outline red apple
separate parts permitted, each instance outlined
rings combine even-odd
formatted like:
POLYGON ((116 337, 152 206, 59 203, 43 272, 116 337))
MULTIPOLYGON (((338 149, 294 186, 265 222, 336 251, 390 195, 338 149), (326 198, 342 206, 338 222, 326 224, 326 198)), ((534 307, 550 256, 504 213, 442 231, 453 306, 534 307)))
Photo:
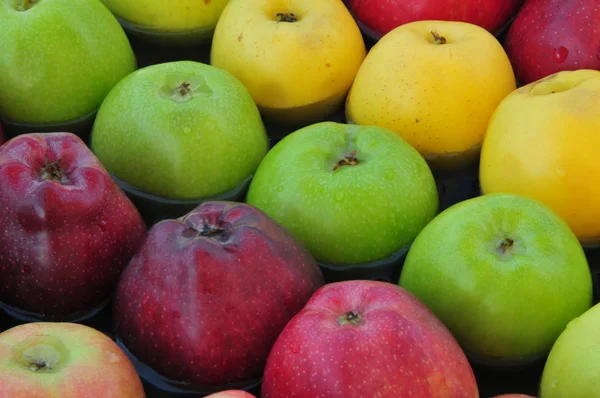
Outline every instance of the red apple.
POLYGON ((483 27, 493 34, 497 34, 510 20, 525 0, 346 0, 347 5, 358 22, 370 36, 377 40, 390 31, 399 26, 411 22, 425 20, 443 20, 467 22, 483 27))
POLYGON ((262 398, 291 397, 302 398, 327 397, 367 397, 392 398, 415 397, 446 397, 479 398, 478 389, 473 372, 462 350, 447 328, 414 296, 399 286, 385 282, 356 280, 328 284, 318 290, 304 307, 286 326, 276 341, 268 357, 261 389, 262 398))
POLYGON ((527 84, 561 71, 583 69, 600 69, 600 0, 529 0, 521 9, 508 31, 505 43, 506 50, 513 65, 516 77, 523 84, 527 84))
POLYGON ((212 394, 205 397, 206 398, 256 398, 255 396, 245 391, 241 390, 226 390, 228 391, 224 391, 212 394))
POLYGON ((257 208, 243 203, 217 201, 203 203, 179 220, 165 220, 153 226, 146 240, 124 272, 115 295, 115 323, 119 338, 133 355, 164 377, 212 391, 224 385, 249 384, 259 381, 270 349, 282 329, 324 282, 320 269, 306 248, 282 227, 257 208))
POLYGON ((25 398, 42 397, 53 398, 112 397, 145 398, 143 387, 134 367, 125 354, 109 337, 94 329, 80 324, 39 322, 20 325, 0 333, 0 397, 13 398, 25 398))
POLYGON ((0 147, 0 300, 4 306, 35 318, 71 320, 102 306, 110 297, 122 272, 145 236, 146 229, 139 212, 113 181, 102 165, 79 137, 70 133, 34 133, 16 136, 0 147))

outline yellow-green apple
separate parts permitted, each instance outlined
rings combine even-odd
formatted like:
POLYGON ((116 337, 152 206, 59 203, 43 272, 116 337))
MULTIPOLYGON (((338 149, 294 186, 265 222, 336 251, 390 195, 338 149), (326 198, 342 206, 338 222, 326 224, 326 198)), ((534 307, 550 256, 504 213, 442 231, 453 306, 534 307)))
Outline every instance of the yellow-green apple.
POLYGON ((65 0, 8 0, 0 2, 0 77, 0 114, 5 120, 22 124, 37 125, 66 123, 93 114, 113 86, 136 68, 136 60, 128 39, 115 18, 100 0, 75 1, 65 0))
POLYGON ((324 283, 321 271, 308 251, 282 227, 259 210, 247 204, 221 201, 208 201, 180 219, 160 221, 151 228, 145 241, 124 272, 116 291, 114 312, 117 336, 131 353, 161 376, 188 387, 211 392, 222 390, 224 386, 253 384, 260 381, 267 356, 275 340, 285 325, 303 306, 314 292, 324 283))
POLYGON ((479 172, 481 189, 484 194, 506 192, 531 197, 544 203, 555 211, 567 222, 583 244, 600 243, 600 187, 596 180, 600 175, 600 137, 598 133, 600 129, 600 72, 592 70, 563 71, 522 87, 511 94, 500 104, 490 121, 483 145, 479 172))
POLYGON ((194 45, 210 40, 217 22, 224 8, 229 0, 171 0, 167 1, 155 0, 102 0, 105 5, 114 13, 127 31, 147 39, 160 43, 179 45, 194 45))
POLYGON ((379 127, 350 125, 332 122, 322 122, 302 128, 288 135, 271 149, 260 165, 249 187, 246 201, 262 210, 293 233, 311 252, 319 262, 335 265, 351 265, 385 259, 412 242, 419 232, 437 214, 439 202, 436 184, 431 171, 425 161, 413 147, 395 133, 379 127))
POLYGON ((366 33, 375 39, 379 39, 384 35, 400 25, 416 21, 427 20, 441 20, 466 22, 481 26, 493 34, 498 34, 502 30, 523 4, 524 0, 397 0, 393 1, 379 0, 346 0, 350 10, 366 33))
POLYGON ((295 397, 300 398, 326 397, 330 398, 363 397, 395 398, 414 397, 450 397, 479 398, 478 389, 472 369, 459 345, 446 327, 420 301, 400 287, 388 282, 356 280, 328 284, 318 290, 304 307, 286 326, 277 339, 268 357, 261 389, 261 398, 295 397))
POLYGON ((471 359, 503 365, 509 363, 522 364, 547 355, 556 339, 569 322, 592 306, 592 278, 586 257, 576 237, 565 222, 553 211, 541 203, 532 199, 512 194, 495 194, 482 196, 464 201, 445 210, 423 229, 410 248, 401 273, 399 284, 414 294, 446 324, 471 359))
POLYGON ((341 107, 366 53, 365 45, 358 26, 341 0, 231 0, 225 8, 215 30, 211 52, 211 64, 228 71, 241 80, 249 90, 265 118, 278 123, 292 125, 308 124, 322 120, 341 107))
POLYGON ((600 371, 600 304, 596 304, 592 309, 570 322, 555 343, 546 361, 541 380, 540 397, 547 398, 589 398, 598 396, 598 375, 600 371))
POLYGON ((206 396, 205 398, 256 398, 254 395, 247 392, 243 390, 229 390, 225 391, 219 392, 206 396))
POLYGON ((468 23, 452 21, 418 21, 402 25, 385 35, 371 50, 360 68, 347 99, 346 114, 347 120, 356 124, 381 126, 390 129, 404 138, 422 154, 436 168, 460 168, 477 160, 489 119, 496 107, 516 86, 511 64, 503 48, 493 35, 481 27, 468 23))
POLYGON ((267 151, 268 138, 257 107, 248 91, 241 82, 225 71, 202 63, 190 61, 179 61, 153 65, 140 69, 117 84, 102 104, 94 124, 91 139, 91 148, 111 174, 142 192, 169 199, 203 199, 230 191, 252 175, 267 151))
POLYGON ((521 84, 527 84, 561 71, 585 69, 600 69, 600 36, 598 32, 600 25, 600 0, 531 0, 526 2, 511 25, 506 36, 505 47, 508 55, 512 62, 516 76, 521 84))
POLYGON ((32 398, 36 397, 55 398, 110 397, 144 398, 145 394, 141 381, 129 359, 113 340, 96 329, 80 324, 67 323, 35 322, 23 324, 0 333, 0 396, 9 398, 32 398))
POLYGON ((73 320, 90 315, 110 298, 120 275, 145 237, 146 229, 138 211, 112 180, 102 165, 80 138, 70 133, 32 133, 17 136, 0 147, 0 258, 0 301, 5 309, 23 318, 73 320))

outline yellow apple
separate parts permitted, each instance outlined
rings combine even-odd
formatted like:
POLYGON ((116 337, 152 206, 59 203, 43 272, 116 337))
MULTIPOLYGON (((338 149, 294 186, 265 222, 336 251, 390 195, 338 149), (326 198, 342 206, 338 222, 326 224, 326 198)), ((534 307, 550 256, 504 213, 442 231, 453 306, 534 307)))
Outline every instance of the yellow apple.
POLYGON ((486 194, 501 192, 514 193, 533 198, 544 203, 560 215, 567 222, 583 244, 600 244, 600 72, 592 69, 560 72, 522 87, 511 94, 501 103, 491 118, 482 149, 480 167, 480 180, 482 192, 486 194))
POLYGON ((485 29, 469 23, 452 21, 418 21, 402 25, 386 34, 370 51, 363 63, 347 98, 346 115, 348 121, 356 124, 381 126, 397 133, 417 149, 431 165, 440 168, 456 168, 465 166, 478 158, 489 118, 502 99, 517 87, 510 61, 497 39, 485 29))
POLYGON ((366 48, 358 26, 341 0, 231 0, 224 10, 215 30, 211 53, 211 65, 226 70, 239 79, 249 90, 266 120, 289 125, 309 124, 323 119, 341 107, 359 68, 366 55, 366 48))
POLYGON ((102 0, 105 5, 112 11, 126 29, 145 37, 149 37, 156 41, 161 41, 173 44, 195 44, 210 39, 221 13, 229 1, 227 0, 102 0))

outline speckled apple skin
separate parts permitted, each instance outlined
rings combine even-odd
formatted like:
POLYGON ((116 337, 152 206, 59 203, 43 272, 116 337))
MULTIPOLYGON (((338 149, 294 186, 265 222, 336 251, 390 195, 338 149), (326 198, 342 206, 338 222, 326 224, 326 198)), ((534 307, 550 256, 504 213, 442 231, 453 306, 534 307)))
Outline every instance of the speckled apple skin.
POLYGON ((326 285, 317 291, 302 310, 289 322, 276 341, 267 361, 261 391, 261 398, 353 398, 374 397, 383 398, 430 397, 479 398, 478 389, 472 369, 460 347, 448 330, 424 305, 408 292, 392 284, 376 281, 346 281, 326 285), (363 318, 358 325, 338 324, 338 318, 352 311, 363 318))
POLYGON ((83 117, 97 109, 112 87, 123 78, 136 69, 137 64, 135 56, 126 35, 113 15, 99 0, 76 1, 68 0, 39 0, 27 11, 17 11, 12 6, 15 2, 2 0, 0 6, 0 69, 0 113, 6 119, 18 122, 42 124, 64 122, 83 117))
POLYGON ((89 310, 100 305, 109 298, 121 273, 145 236, 146 228, 137 209, 111 179, 107 172, 81 139, 71 133, 22 134, 0 146, 0 250, 0 301, 11 306, 35 313, 58 316, 67 316, 75 312, 89 310), (68 181, 64 184, 51 180, 42 181, 40 174, 46 160, 53 160, 61 159, 68 181))
POLYGON ((229 383, 250 381, 260 378, 269 350, 283 327, 303 306, 314 292, 324 283, 321 271, 307 250, 284 229, 258 209, 243 203, 219 201, 203 203, 180 220, 166 220, 154 225, 148 234, 147 239, 124 272, 115 296, 115 322, 118 336, 133 354, 164 377, 201 386, 216 387, 229 383), (206 225, 217 225, 227 229, 226 235, 219 237, 194 236, 194 232, 206 225))
POLYGON ((5 398, 144 398, 145 395, 141 381, 125 353, 106 335, 90 327, 79 324, 38 322, 17 326, 0 334, 0 397, 5 398), (14 360, 12 349, 16 345, 31 338, 37 338, 41 336, 50 336, 59 338, 69 351, 63 368, 51 374, 37 374, 23 367, 14 360))
POLYGON ((468 22, 482 27, 492 33, 497 33, 517 11, 525 0, 374 0, 347 0, 348 5, 356 19, 373 31, 380 37, 399 26, 410 22, 422 20, 442 20, 468 22))
POLYGON ((600 0, 577 0, 573 1, 555 0, 529 0, 523 7, 513 22, 507 34, 505 45, 507 53, 512 63, 516 76, 522 84, 527 84, 563 70, 592 69, 600 70, 600 0))

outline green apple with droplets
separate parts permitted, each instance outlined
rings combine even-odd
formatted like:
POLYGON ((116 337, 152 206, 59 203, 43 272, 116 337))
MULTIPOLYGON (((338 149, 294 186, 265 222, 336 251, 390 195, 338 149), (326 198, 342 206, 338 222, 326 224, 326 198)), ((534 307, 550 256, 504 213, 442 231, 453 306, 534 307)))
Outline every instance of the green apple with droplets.
POLYGON ((319 262, 334 265, 360 264, 385 259, 412 242, 419 232, 437 213, 439 202, 436 184, 431 171, 423 157, 403 139, 388 130, 379 127, 353 125, 330 122, 320 122, 293 132, 273 147, 261 163, 249 188, 246 202, 259 208, 283 225, 305 244, 319 262))
POLYGON ((226 71, 195 61, 178 61, 145 67, 128 76, 113 88, 100 107, 91 135, 91 148, 111 174, 142 192, 168 199, 193 200, 216 196, 232 190, 252 176, 268 149, 267 135, 257 107, 245 86, 226 71))
POLYGON ((572 319, 584 313, 592 305, 592 279, 585 254, 576 236, 563 219, 550 209, 536 200, 512 194, 491 194, 463 201, 443 211, 419 234, 409 251, 401 273, 399 284, 423 301, 450 329, 467 354, 474 359, 497 364, 524 363, 547 355, 558 336, 572 319))
POLYGON ((116 19, 100 0, 73 1, 69 0, 0 0, 0 116, 8 121, 30 125, 59 124, 83 118, 95 112, 114 85, 136 69, 136 60, 128 39, 116 19))

